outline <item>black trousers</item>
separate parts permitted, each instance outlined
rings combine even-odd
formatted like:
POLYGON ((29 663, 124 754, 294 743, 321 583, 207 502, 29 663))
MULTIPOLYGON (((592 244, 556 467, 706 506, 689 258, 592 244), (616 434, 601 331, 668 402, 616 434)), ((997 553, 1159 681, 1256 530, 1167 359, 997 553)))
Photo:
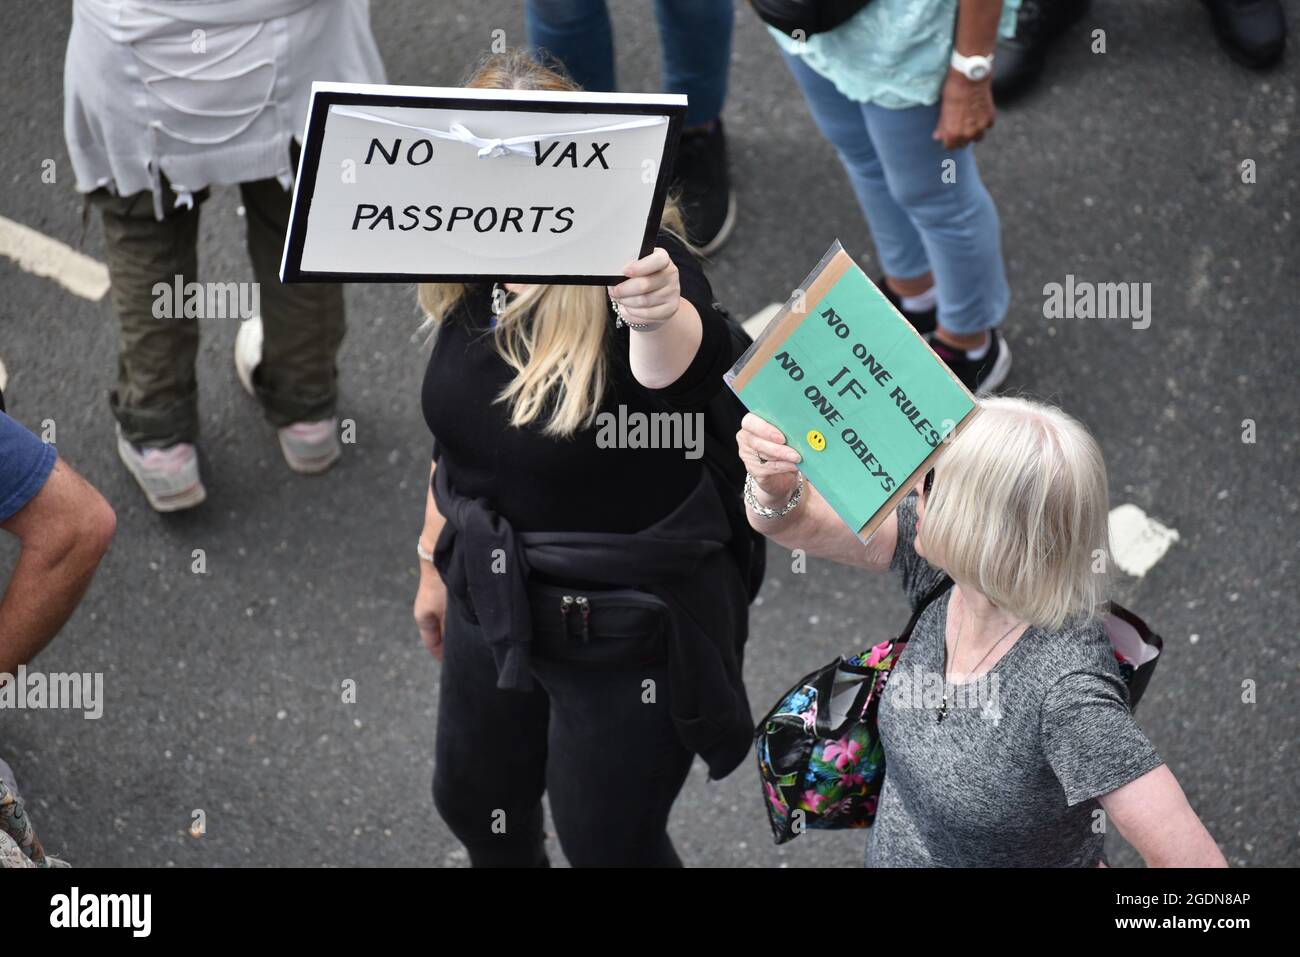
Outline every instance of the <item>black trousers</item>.
POLYGON ((452 596, 446 616, 432 795, 438 812, 468 852, 473 866, 547 866, 541 798, 547 792, 560 846, 572 866, 682 866, 666 830, 670 809, 684 783, 694 756, 679 741, 669 713, 666 663, 600 668, 532 658, 536 685, 531 692, 498 690, 495 663, 483 637, 452 596))

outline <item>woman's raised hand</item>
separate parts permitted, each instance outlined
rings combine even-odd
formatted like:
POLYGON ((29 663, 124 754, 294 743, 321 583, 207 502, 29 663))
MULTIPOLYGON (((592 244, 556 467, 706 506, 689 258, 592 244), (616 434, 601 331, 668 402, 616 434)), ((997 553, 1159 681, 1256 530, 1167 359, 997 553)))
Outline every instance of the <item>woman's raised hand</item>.
POLYGON ((624 270, 626 280, 613 287, 608 287, 608 293, 621 307, 625 321, 632 324, 659 324, 674 317, 680 306, 680 283, 678 269, 665 249, 657 247, 647 256, 628 265, 624 270))
POLYGON ((785 438, 780 430, 753 413, 747 413, 742 420, 741 430, 736 434, 740 457, 759 489, 769 497, 778 500, 782 505, 788 499, 795 485, 800 454, 785 443, 785 438))

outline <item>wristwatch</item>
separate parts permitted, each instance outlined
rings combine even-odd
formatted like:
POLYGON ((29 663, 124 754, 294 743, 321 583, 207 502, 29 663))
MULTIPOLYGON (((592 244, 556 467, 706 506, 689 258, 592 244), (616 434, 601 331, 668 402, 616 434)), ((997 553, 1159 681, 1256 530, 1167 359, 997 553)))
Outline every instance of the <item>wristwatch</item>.
POLYGON ((951 55, 950 63, 952 67, 972 81, 979 82, 989 77, 992 73, 993 61, 993 55, 986 55, 963 56, 954 49, 951 55))

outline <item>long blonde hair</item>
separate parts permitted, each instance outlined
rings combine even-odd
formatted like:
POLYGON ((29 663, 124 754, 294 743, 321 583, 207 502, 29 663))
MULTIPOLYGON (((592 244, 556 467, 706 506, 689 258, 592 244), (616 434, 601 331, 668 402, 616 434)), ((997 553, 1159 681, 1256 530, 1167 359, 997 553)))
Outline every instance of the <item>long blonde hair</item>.
MULTIPOLYGON (((510 423, 518 428, 540 420, 551 407, 542 432, 548 436, 567 437, 593 423, 607 386, 609 372, 606 350, 609 325, 606 289, 601 286, 531 285, 507 305, 494 326, 495 348, 516 375, 495 401, 510 403, 510 423)), ((523 49, 485 56, 464 85, 470 88, 576 91, 581 88, 559 68, 541 64, 523 49)), ((458 283, 420 283, 417 299, 434 331, 465 298, 466 286, 458 283)), ((678 204, 669 197, 662 216, 661 225, 685 243, 685 230, 678 204)))

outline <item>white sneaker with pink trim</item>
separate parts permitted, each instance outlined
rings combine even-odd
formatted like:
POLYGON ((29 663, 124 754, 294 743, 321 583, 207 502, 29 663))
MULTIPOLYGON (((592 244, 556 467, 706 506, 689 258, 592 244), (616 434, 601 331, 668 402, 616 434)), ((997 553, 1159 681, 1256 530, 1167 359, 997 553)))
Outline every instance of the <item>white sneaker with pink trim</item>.
MULTIPOLYGON (((296 423, 278 430, 279 443, 286 462, 293 471, 305 474, 317 474, 327 470, 341 457, 341 446, 338 436, 337 418, 331 418, 318 421, 296 423)), ((236 336, 234 358, 237 374, 243 388, 251 395, 256 396, 253 384, 253 373, 261 359, 263 337, 262 319, 259 315, 242 322, 236 336)))
POLYGON ((286 462, 293 471, 305 474, 317 474, 327 470, 341 457, 341 445, 338 435, 338 424, 335 417, 320 421, 296 423, 278 430, 279 443, 286 462))
POLYGON ((158 512, 173 512, 196 506, 206 500, 206 491, 200 479, 196 447, 189 443, 180 443, 164 448, 138 448, 124 438, 119 426, 117 439, 118 455, 144 493, 151 507, 158 512))

